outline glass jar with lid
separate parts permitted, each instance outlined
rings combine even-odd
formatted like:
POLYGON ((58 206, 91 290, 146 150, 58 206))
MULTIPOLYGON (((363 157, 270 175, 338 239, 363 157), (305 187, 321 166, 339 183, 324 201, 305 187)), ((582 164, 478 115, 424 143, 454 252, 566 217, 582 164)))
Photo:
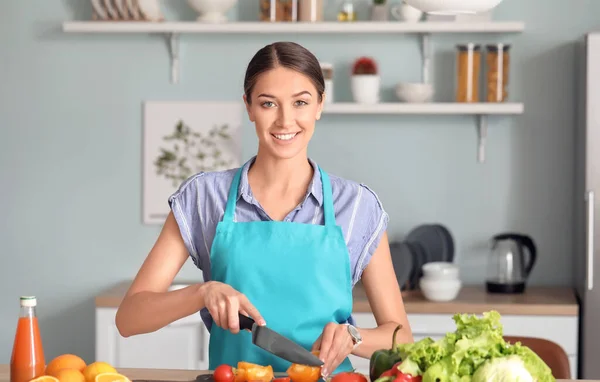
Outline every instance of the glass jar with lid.
POLYGON ((508 94, 507 88, 509 76, 509 71, 510 57, 509 53, 510 45, 499 43, 501 44, 486 45, 486 69, 487 73, 486 78, 486 102, 502 102, 506 101, 508 94))
POLYGON ((481 74, 481 48, 479 44, 471 43, 457 46, 456 67, 456 102, 479 102, 480 72, 481 74))
POLYGON ((298 0, 260 0, 260 17, 261 21, 277 22, 286 21, 297 21, 298 0))

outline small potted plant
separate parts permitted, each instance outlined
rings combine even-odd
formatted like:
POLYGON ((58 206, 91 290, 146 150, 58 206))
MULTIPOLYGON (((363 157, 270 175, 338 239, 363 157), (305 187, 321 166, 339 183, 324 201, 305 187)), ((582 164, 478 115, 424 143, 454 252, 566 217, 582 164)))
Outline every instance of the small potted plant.
POLYGON ((373 3, 371 7, 371 21, 387 21, 388 19, 389 10, 387 0, 373 0, 373 3))
POLYGON ((354 61, 352 68, 351 85, 351 89, 354 101, 360 103, 373 104, 379 102, 380 84, 380 78, 376 61, 372 58, 363 56, 354 61))

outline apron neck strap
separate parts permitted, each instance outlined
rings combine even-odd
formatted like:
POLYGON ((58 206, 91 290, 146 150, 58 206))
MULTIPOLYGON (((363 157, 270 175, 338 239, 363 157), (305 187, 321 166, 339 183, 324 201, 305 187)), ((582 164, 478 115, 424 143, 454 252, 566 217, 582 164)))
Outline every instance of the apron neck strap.
POLYGON ((223 220, 227 222, 231 222, 234 221, 235 208, 236 206, 238 192, 241 176, 243 169, 242 165, 236 172, 231 185, 229 191, 226 207, 223 220))
MULTIPOLYGON (((333 204, 332 191, 329 176, 318 166, 319 171, 321 176, 323 197, 324 220, 326 226, 335 226, 335 216, 333 204)), ((236 172, 229 190, 228 198, 223 220, 229 222, 234 221, 234 217, 237 198, 239 186, 243 169, 241 166, 236 172)))
POLYGON ((321 175, 323 198, 324 220, 326 226, 335 226, 335 215, 334 211, 332 194, 332 190, 330 182, 329 177, 326 172, 322 171, 319 165, 318 168, 321 175))

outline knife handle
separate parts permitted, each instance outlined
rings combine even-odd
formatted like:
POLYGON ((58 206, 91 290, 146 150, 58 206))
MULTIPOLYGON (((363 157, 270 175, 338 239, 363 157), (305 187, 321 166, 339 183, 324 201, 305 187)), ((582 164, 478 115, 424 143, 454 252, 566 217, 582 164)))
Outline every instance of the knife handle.
POLYGON ((255 321, 251 318, 239 313, 239 321, 240 329, 243 330, 252 330, 252 328, 255 323, 255 321))

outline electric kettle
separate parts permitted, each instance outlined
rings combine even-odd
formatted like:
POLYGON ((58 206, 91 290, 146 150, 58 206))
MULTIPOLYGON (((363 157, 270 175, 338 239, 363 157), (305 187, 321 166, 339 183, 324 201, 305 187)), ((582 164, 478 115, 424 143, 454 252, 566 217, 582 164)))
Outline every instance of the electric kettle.
POLYGON ((488 261, 486 285, 488 293, 524 293, 526 282, 536 261, 537 252, 535 244, 530 236, 514 233, 504 233, 496 235, 492 238, 492 249, 488 261))

